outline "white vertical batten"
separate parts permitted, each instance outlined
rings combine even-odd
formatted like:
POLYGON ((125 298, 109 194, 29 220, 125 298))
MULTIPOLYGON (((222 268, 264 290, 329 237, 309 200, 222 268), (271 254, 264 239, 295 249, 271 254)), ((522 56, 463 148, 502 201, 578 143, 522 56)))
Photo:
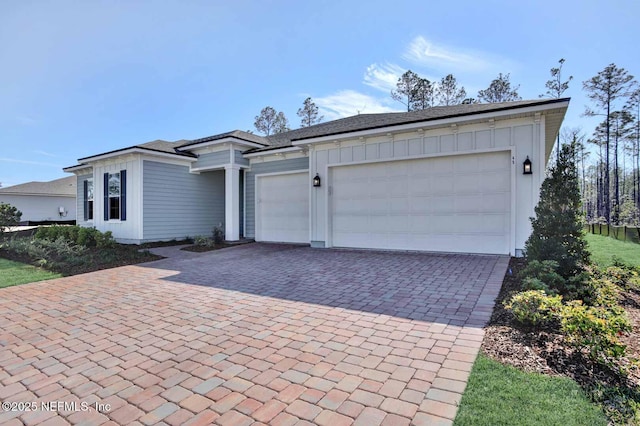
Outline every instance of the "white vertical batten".
POLYGON ((239 176, 240 166, 234 164, 224 165, 225 171, 225 236, 226 240, 233 241, 239 240, 239 204, 240 200, 239 187, 239 176))

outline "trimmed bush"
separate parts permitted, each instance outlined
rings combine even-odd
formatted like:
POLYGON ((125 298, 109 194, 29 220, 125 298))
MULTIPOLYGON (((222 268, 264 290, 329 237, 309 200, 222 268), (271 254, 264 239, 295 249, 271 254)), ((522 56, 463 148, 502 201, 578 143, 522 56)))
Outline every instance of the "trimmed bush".
POLYGON ((546 294, 544 290, 530 290, 515 294, 505 305, 506 309, 511 311, 518 322, 525 325, 534 326, 538 326, 557 318, 561 311, 562 305, 562 296, 551 296, 546 294))
POLYGON ((35 235, 37 239, 52 241, 62 238, 70 243, 80 245, 78 246, 105 248, 114 246, 115 242, 110 231, 103 233, 94 228, 89 228, 77 226, 66 226, 55 225, 39 227, 35 235))
POLYGON ((623 308, 616 306, 605 307, 599 306, 586 306, 579 300, 569 302, 562 310, 561 317, 561 329, 567 337, 568 342, 579 348, 587 349, 591 358, 606 364, 608 358, 615 358, 624 356, 626 347, 619 339, 619 335, 633 330, 623 308))

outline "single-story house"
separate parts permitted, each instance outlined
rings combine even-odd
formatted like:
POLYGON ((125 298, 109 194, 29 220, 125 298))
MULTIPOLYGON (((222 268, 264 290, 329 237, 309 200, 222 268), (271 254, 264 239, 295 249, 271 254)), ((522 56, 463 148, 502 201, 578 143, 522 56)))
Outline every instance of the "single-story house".
POLYGON ((77 165, 64 169, 77 175, 78 224, 111 232, 120 242, 135 243, 210 235, 214 226, 223 226, 227 241, 253 237, 257 241, 305 243, 315 247, 343 247, 503 254, 520 255, 531 230, 529 217, 533 216, 546 165, 569 103, 569 98, 445 106, 404 113, 361 114, 269 136, 260 136, 238 130, 194 140, 173 142, 155 141, 79 159, 77 165))
POLYGON ((76 220, 76 188, 77 178, 72 175, 62 178, 46 182, 36 181, 0 188, 0 203, 5 203, 13 205, 22 212, 21 225, 35 222, 61 222, 68 223, 76 220))

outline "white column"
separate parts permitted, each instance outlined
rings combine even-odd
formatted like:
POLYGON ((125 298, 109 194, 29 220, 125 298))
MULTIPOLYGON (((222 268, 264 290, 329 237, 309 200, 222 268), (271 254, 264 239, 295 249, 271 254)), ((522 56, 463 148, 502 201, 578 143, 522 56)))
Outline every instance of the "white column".
POLYGON ((240 185, 240 166, 233 164, 225 166, 225 239, 229 241, 235 241, 239 240, 239 233, 240 225, 239 221, 240 185))

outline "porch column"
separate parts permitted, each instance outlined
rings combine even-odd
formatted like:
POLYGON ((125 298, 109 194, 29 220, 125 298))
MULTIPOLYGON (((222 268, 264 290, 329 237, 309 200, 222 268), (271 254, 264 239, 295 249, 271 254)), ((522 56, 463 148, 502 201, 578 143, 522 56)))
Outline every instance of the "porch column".
POLYGON ((239 233, 240 225, 239 221, 240 185, 240 166, 233 164, 225 166, 225 239, 229 241, 235 241, 239 240, 239 233))

